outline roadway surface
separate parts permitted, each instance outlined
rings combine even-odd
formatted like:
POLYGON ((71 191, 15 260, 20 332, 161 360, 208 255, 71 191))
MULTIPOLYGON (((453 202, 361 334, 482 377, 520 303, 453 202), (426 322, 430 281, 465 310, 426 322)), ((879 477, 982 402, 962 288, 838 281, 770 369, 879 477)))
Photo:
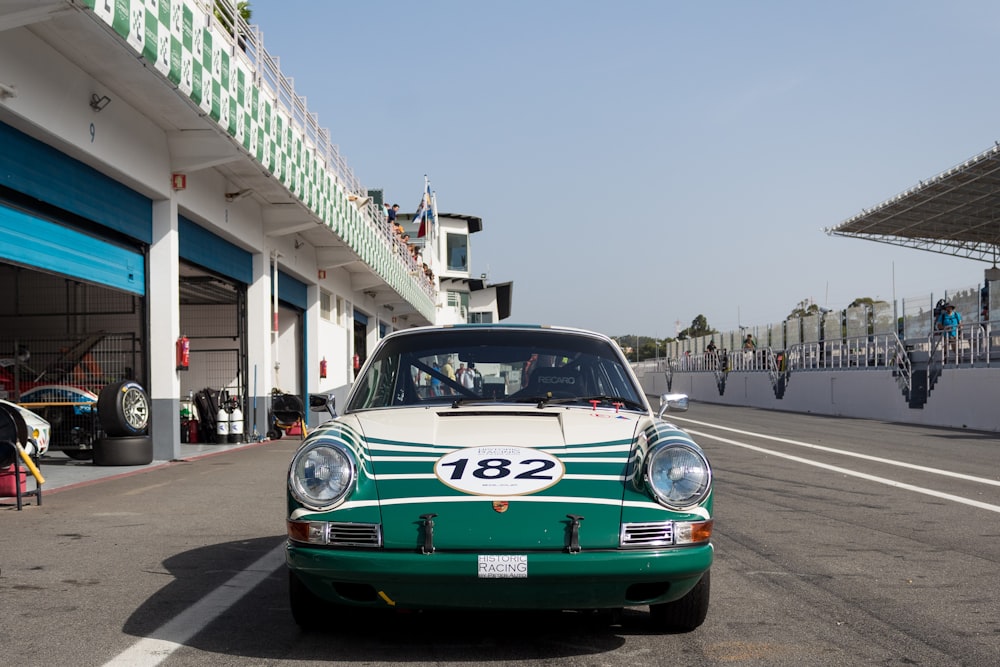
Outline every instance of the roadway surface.
POLYGON ((0 660, 4 665, 308 665, 313 664, 516 665, 1000 665, 1000 439, 997 435, 699 404, 675 420, 696 435, 714 463, 716 479, 716 526, 711 609, 705 625, 690 634, 656 635, 647 631, 645 609, 626 610, 618 625, 574 614, 448 614, 361 616, 338 632, 303 635, 290 618, 282 558, 285 471, 296 440, 283 440, 48 493, 41 507, 0 508, 0 660))

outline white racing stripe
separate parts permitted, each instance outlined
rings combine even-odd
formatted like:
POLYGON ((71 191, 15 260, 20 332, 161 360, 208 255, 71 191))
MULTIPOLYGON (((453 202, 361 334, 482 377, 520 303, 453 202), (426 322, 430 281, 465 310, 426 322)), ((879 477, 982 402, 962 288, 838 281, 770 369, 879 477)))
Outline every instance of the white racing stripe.
POLYGON ((823 446, 750 431, 743 430, 695 420, 673 416, 672 418, 699 425, 757 438, 769 440, 850 457, 858 458, 895 466, 994 486, 1000 486, 1000 480, 996 480, 968 475, 938 468, 934 468, 843 450, 823 446))
POLYGON ((219 616, 231 607, 247 593, 269 576, 285 562, 285 541, 281 544, 184 611, 151 633, 149 637, 140 640, 114 658, 105 663, 105 667, 152 667, 159 664, 219 616))
POLYGON ((1000 513, 1000 506, 982 502, 901 482, 811 460, 721 437, 697 431, 688 431, 693 435, 713 440, 797 462, 897 488, 951 501, 998 513, 1000 513))

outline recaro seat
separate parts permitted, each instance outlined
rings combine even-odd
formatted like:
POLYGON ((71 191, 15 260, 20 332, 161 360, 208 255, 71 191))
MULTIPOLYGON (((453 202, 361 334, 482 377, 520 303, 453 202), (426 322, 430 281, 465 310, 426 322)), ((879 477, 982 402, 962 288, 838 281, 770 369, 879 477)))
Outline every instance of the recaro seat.
POLYGON ((538 367, 533 370, 526 391, 533 395, 544 396, 551 392, 553 398, 566 397, 581 397, 587 395, 582 375, 573 368, 569 367, 538 367))

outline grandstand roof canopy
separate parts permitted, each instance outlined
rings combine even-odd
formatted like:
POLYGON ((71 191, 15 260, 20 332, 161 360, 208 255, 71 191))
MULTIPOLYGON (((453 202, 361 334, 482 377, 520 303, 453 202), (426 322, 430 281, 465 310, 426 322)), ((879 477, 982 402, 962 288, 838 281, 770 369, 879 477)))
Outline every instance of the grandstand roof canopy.
POLYGON ((990 149, 869 209, 865 210, 836 226, 824 229, 829 234, 861 238, 896 245, 986 261, 995 261, 1000 253, 1000 142, 990 149))

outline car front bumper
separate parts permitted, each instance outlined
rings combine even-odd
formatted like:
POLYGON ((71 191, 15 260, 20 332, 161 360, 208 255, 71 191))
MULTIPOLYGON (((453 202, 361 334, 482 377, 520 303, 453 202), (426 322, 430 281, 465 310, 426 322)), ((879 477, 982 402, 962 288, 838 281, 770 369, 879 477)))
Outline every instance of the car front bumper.
POLYGON ((439 552, 425 555, 419 553, 317 548, 290 542, 286 554, 287 566, 314 595, 329 602, 346 605, 416 609, 478 608, 483 609, 598 609, 662 603, 678 599, 692 589, 712 564, 713 552, 711 544, 663 549, 588 551, 578 553, 544 552, 521 554, 482 554, 499 558, 481 558, 480 554, 439 552), (505 573, 499 578, 480 576, 480 570, 505 573))

